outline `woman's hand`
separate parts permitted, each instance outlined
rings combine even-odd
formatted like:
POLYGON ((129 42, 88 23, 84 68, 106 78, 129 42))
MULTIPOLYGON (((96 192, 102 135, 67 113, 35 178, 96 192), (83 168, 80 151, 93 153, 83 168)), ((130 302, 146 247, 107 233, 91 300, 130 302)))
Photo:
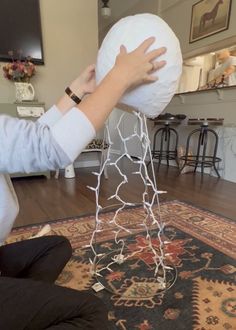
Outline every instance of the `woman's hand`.
POLYGON ((110 113, 127 89, 131 88, 143 83, 155 82, 158 78, 152 74, 163 67, 166 63, 165 61, 156 61, 156 58, 165 53, 166 48, 161 48, 150 51, 147 51, 156 39, 152 37, 147 39, 138 47, 129 54, 124 46, 121 47, 120 52, 116 59, 115 65, 99 84, 93 94, 83 100, 78 107, 87 117, 97 131, 101 128, 110 113))
POLYGON ((156 71, 162 68, 166 63, 165 61, 156 61, 157 58, 166 52, 166 48, 164 47, 150 51, 148 52, 149 47, 154 43, 155 39, 154 37, 149 37, 151 38, 146 39, 142 44, 133 51, 128 54, 125 46, 121 46, 120 50, 120 54, 117 56, 114 68, 112 69, 115 71, 118 78, 123 79, 126 84, 126 88, 134 87, 138 85, 143 83, 147 83, 157 81, 158 77, 153 75, 156 71))
POLYGON ((93 93, 95 89, 95 65, 93 64, 89 66, 79 75, 79 77, 72 82, 70 86, 70 88, 78 97, 82 99, 84 95, 93 93))
MULTIPOLYGON (((78 78, 77 78, 70 84, 70 88, 73 93, 78 97, 81 99, 87 94, 93 93, 95 88, 95 65, 90 65, 80 74, 78 78)), ((56 104, 57 107, 62 114, 66 114, 70 109, 76 105, 74 101, 66 94, 64 94, 64 95, 56 104)))

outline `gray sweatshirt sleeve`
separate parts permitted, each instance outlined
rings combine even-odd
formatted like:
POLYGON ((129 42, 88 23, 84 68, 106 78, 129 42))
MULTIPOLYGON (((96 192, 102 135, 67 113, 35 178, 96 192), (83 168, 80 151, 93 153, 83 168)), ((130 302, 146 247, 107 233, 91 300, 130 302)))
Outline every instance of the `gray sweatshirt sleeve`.
POLYGON ((4 115, 0 116, 0 173, 26 172, 26 173, 39 171, 52 170, 59 168, 63 168, 72 163, 95 135, 94 127, 83 113, 74 107, 69 113, 57 120, 53 126, 48 125, 43 121, 34 122, 10 117, 4 115))

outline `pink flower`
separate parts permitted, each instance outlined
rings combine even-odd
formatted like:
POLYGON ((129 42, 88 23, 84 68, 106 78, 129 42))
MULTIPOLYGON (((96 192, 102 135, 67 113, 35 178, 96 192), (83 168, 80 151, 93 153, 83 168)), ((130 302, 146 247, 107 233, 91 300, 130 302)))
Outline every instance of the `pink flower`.
POLYGON ((3 69, 4 77, 8 79, 13 81, 17 81, 28 82, 31 77, 35 74, 35 66, 31 61, 30 63, 30 58, 25 59, 27 60, 22 61, 21 58, 21 51, 18 52, 18 55, 20 55, 20 59, 16 60, 13 59, 13 55, 14 55, 12 51, 10 51, 9 54, 12 58, 12 63, 8 63, 3 66, 3 69))

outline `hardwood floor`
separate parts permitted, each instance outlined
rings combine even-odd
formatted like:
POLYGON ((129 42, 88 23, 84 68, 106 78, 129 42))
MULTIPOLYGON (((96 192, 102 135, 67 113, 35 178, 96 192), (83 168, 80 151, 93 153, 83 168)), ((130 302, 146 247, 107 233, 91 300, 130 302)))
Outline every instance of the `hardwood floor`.
MULTIPOLYGON (((77 177, 73 179, 65 179, 62 172, 58 180, 53 178, 49 180, 43 177, 37 177, 14 179, 13 182, 19 199, 20 207, 20 212, 15 222, 15 226, 47 222, 53 220, 95 212, 95 196, 93 192, 87 188, 87 185, 92 186, 96 186, 96 177, 90 173, 97 168, 85 168, 78 169, 76 173, 77 177)), ((158 188, 161 190, 168 190, 168 195, 161 195, 161 199, 176 199, 189 202, 195 205, 216 213, 223 215, 232 219, 236 219, 236 210, 235 206, 236 194, 236 184, 220 179, 215 178, 205 174, 202 181, 200 174, 190 174, 179 175, 177 169, 173 167, 162 166, 157 177, 158 188)), ((126 171, 129 181, 122 190, 122 196, 132 202, 141 202, 141 194, 143 190, 142 182, 132 172, 136 170, 126 158, 120 164, 122 169, 126 171)), ((115 191, 116 186, 120 181, 120 175, 114 169, 108 168, 109 179, 102 178, 101 189, 101 200, 100 202, 103 206, 115 204, 115 200, 107 202, 107 198, 115 191)))

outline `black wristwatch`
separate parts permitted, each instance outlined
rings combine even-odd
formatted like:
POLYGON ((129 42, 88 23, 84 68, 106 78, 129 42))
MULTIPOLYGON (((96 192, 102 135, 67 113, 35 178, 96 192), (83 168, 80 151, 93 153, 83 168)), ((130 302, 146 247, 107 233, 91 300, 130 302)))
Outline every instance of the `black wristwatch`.
POLYGON ((81 100, 77 95, 73 93, 69 87, 68 86, 65 90, 65 93, 77 104, 78 104, 82 101, 81 100))

